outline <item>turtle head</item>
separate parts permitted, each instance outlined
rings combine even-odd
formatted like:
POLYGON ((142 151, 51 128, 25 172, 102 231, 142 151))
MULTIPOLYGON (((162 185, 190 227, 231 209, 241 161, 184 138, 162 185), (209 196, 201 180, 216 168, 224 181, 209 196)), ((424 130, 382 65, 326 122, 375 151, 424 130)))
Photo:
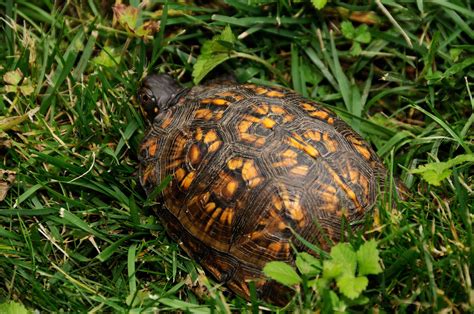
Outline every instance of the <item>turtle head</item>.
POLYGON ((164 74, 152 74, 145 77, 142 82, 138 91, 138 99, 141 105, 143 112, 147 119, 152 121, 157 114, 169 107, 178 94, 183 89, 178 84, 171 76, 164 74))

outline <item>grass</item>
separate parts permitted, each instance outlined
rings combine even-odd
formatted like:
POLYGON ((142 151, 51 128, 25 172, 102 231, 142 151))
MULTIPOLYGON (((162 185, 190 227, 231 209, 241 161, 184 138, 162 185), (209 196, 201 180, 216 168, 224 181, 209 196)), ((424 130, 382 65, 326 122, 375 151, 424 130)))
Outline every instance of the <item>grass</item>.
MULTIPOLYGON (((160 30, 152 36, 147 33, 141 37, 135 30, 113 22, 110 1, 69 2, 59 7, 50 0, 36 2, 1 0, 0 72, 2 76, 0 106, 0 152, 2 169, 16 171, 16 177, 0 206, 0 303, 13 299, 33 310, 87 312, 134 312, 160 310, 199 312, 258 311, 258 307, 278 309, 254 300, 251 304, 226 292, 216 284, 168 238, 146 200, 137 180, 137 149, 145 129, 134 95, 142 75, 155 71, 170 73, 188 86, 192 85, 191 74, 202 44, 230 25, 238 41, 233 48, 236 56, 218 67, 218 72, 234 72, 238 80, 286 86, 328 105, 372 143, 391 171, 391 178, 399 177, 411 191, 411 197, 396 208, 381 206, 374 214, 364 238, 374 237, 378 242, 384 270, 381 275, 369 277, 368 304, 353 307, 352 311, 415 312, 466 312, 474 310, 473 265, 473 173, 472 160, 450 165, 444 174, 436 172, 442 163, 473 151, 474 93, 474 11, 469 1, 376 1, 369 5, 333 1, 319 12, 309 4, 282 1, 272 4, 257 4, 253 1, 228 0, 226 5, 215 3, 200 5, 185 0, 163 6, 161 0, 139 10, 138 24, 148 20, 161 21, 160 30), (410 171, 427 163, 433 170, 415 174, 410 171), (344 21, 352 23, 356 33, 344 32, 341 26, 344 21), (21 79, 16 83, 3 75, 16 71, 21 79)), ((286 309, 304 311, 316 307, 315 299, 295 300, 286 309)), ((352 240, 357 247, 361 238, 352 240)))

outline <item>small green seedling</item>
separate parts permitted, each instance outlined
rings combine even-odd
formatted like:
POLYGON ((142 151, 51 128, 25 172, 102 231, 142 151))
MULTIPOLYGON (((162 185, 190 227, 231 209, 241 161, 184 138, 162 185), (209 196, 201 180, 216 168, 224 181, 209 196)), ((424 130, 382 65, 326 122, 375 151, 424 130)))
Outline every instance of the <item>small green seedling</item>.
POLYGON ((368 299, 362 295, 368 284, 368 280, 367 275, 374 275, 382 272, 377 244, 376 240, 370 240, 359 247, 357 251, 348 243, 339 243, 332 248, 328 258, 322 262, 315 257, 307 253, 298 253, 295 264, 300 274, 291 266, 285 263, 277 261, 268 263, 263 270, 268 277, 290 287, 305 282, 302 278, 306 278, 309 286, 319 295, 319 300, 317 303, 325 312, 344 312, 349 306, 368 302, 368 299))
POLYGON ((372 38, 367 25, 363 24, 355 28, 352 23, 348 21, 341 22, 341 30, 343 35, 348 39, 352 40, 352 46, 349 53, 353 56, 358 56, 361 54, 362 50, 361 44, 369 44, 372 38))
POLYGON ((452 172, 452 168, 458 165, 465 163, 474 162, 474 154, 465 154, 456 156, 456 157, 445 162, 435 162, 422 165, 417 168, 410 171, 412 173, 421 175, 423 179, 431 185, 440 186, 442 181, 450 176, 452 172))

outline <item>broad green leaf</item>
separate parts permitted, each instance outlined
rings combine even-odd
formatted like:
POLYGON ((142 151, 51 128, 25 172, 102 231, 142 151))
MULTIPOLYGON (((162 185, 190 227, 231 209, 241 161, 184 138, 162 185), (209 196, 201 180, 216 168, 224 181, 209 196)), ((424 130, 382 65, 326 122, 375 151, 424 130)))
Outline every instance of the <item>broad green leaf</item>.
POLYGON ((356 277, 352 275, 346 274, 336 279, 336 282, 340 292, 350 299, 354 299, 360 296, 360 295, 366 288, 368 284, 368 279, 365 277, 356 277))
POLYGON ((137 24, 139 10, 136 8, 131 6, 127 6, 123 4, 117 4, 113 6, 114 19, 119 22, 120 25, 124 28, 130 31, 134 30, 137 24))
POLYGON ((416 174, 421 174, 421 175, 425 181, 432 185, 439 186, 442 180, 450 176, 452 172, 451 168, 457 165, 467 162, 474 162, 474 154, 462 154, 464 155, 459 155, 454 158, 449 160, 445 162, 437 162, 425 164, 420 166, 416 169, 411 170, 410 172, 416 174))
POLYGON ((23 304, 14 302, 15 301, 10 301, 0 304, 0 313, 7 314, 26 314, 30 313, 24 306, 23 304))
POLYGON ((20 82, 23 77, 23 75, 22 71, 18 68, 16 70, 7 72, 3 75, 3 79, 5 83, 10 85, 17 86, 20 82))
POLYGON ((344 268, 342 264, 335 262, 331 260, 327 260, 323 262, 323 278, 328 279, 336 278, 344 273, 344 268))
POLYGON ((357 254, 358 270, 358 274, 361 275, 377 274, 382 272, 382 267, 381 269, 380 262, 379 253, 377 249, 377 242, 373 239, 366 242, 358 249, 357 254))
POLYGON ((357 263, 357 256, 354 250, 351 245, 352 244, 346 243, 339 243, 331 249, 330 255, 333 259, 332 261, 343 266, 343 273, 348 274, 355 275, 357 263))
POLYGON ((194 83, 197 84, 211 71, 220 64, 224 62, 229 59, 230 59, 230 55, 226 53, 219 53, 221 54, 209 55, 205 55, 207 56, 200 55, 197 60, 195 64, 193 69, 193 73, 194 83))
POLYGON ((231 55, 233 44, 237 41, 230 27, 226 25, 226 27, 221 34, 217 35, 211 40, 204 43, 202 47, 201 52, 194 66, 192 75, 194 79, 194 83, 197 84, 213 69, 217 66, 232 57, 231 55))
POLYGON ((24 96, 28 96, 32 94, 34 92, 34 88, 31 82, 31 81, 26 78, 23 82, 21 86, 19 87, 20 91, 24 96))
POLYGON ((350 53, 353 56, 358 56, 360 55, 362 51, 362 47, 361 47, 360 43, 356 42, 354 42, 351 48, 350 53))
POLYGON ((343 36, 349 39, 354 39, 355 35, 355 30, 352 23, 348 21, 343 21, 341 24, 341 29, 343 36))
POLYGON ((302 252, 297 254, 296 261, 296 265, 300 273, 304 274, 308 276, 314 276, 320 273, 322 268, 321 263, 317 258, 310 254, 305 252, 302 252))
POLYGON ((300 276, 296 272, 293 267, 283 262, 279 261, 274 261, 266 264, 263 270, 264 274, 274 280, 285 285, 290 286, 300 283, 302 280, 300 276))
POLYGON ((361 43, 370 43, 371 39, 371 35, 369 31, 368 30, 368 26, 365 24, 363 24, 357 28, 355 32, 355 36, 354 40, 361 43))
POLYGON ((326 6, 327 2, 327 0, 311 0, 311 1, 313 5, 316 9, 320 10, 326 6))

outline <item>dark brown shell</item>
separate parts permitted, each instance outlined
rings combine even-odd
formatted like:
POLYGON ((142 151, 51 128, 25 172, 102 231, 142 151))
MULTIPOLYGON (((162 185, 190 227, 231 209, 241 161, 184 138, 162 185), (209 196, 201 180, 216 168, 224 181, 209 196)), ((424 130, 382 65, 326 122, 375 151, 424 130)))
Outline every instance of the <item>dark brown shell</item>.
POLYGON ((385 169, 369 145, 345 123, 327 109, 288 90, 245 84, 224 83, 204 86, 196 86, 176 100, 176 104, 156 117, 141 146, 140 153, 140 180, 148 194, 169 174, 174 178, 160 197, 165 204, 158 212, 170 235, 177 240, 188 254, 199 261, 202 266, 231 289, 244 297, 249 298, 248 280, 254 280, 260 296, 274 303, 284 303, 286 290, 274 282, 265 280, 261 270, 267 262, 275 260, 293 262, 292 243, 302 249, 291 230, 324 249, 329 249, 329 240, 339 241, 344 218, 352 225, 360 221, 374 205, 381 181, 385 175, 385 169))

